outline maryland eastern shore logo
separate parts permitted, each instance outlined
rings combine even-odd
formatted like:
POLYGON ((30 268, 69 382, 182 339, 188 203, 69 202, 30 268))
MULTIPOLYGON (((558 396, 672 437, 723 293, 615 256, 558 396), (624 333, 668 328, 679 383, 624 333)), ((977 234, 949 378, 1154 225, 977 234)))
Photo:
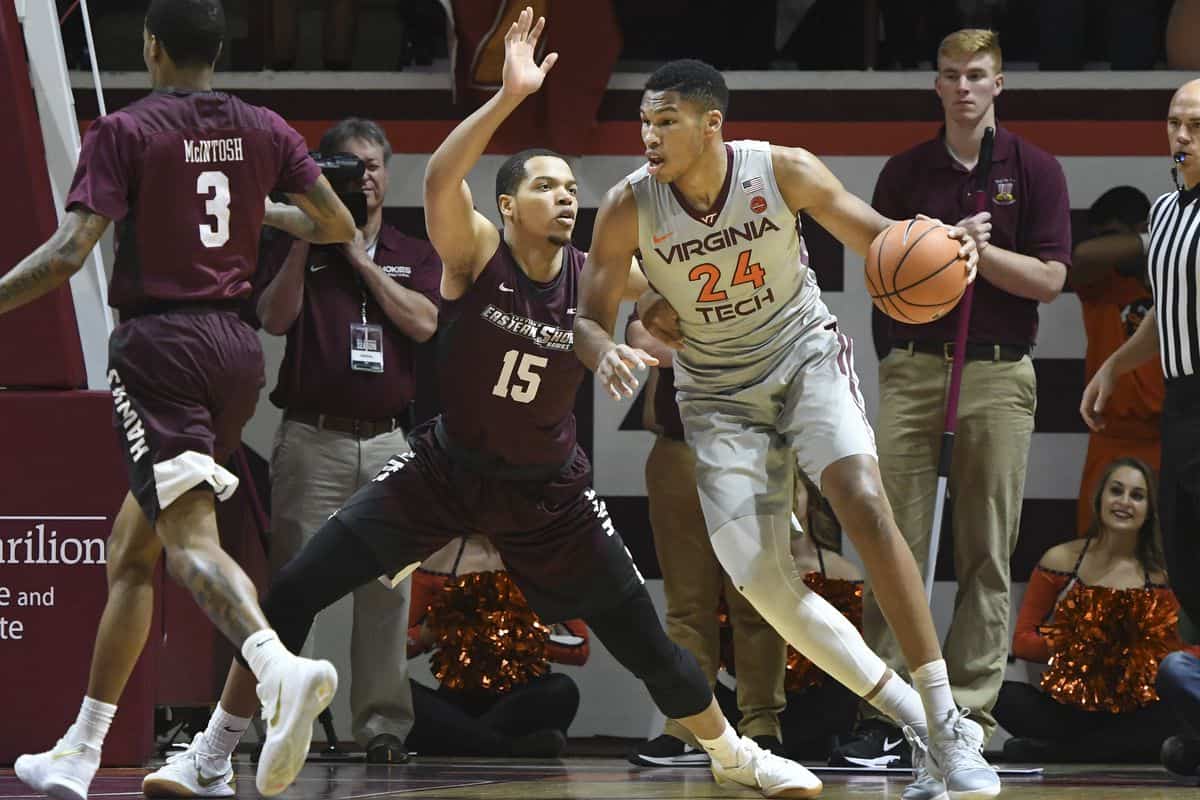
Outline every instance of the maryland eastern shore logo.
POLYGON ((559 351, 568 352, 573 349, 573 330, 565 330, 555 325, 541 322, 516 314, 504 311, 490 304, 480 313, 483 319, 507 332, 529 340, 541 348, 559 351))

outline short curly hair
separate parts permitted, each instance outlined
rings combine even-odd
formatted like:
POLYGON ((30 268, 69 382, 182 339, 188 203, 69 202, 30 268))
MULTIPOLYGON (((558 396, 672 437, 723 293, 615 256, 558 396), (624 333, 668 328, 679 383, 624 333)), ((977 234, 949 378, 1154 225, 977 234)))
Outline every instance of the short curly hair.
POLYGON ((643 89, 653 91, 675 91, 683 98, 697 104, 705 110, 718 110, 724 115, 727 110, 729 99, 729 91, 723 76, 720 71, 708 63, 693 59, 683 59, 669 62, 658 68, 645 82, 643 89))

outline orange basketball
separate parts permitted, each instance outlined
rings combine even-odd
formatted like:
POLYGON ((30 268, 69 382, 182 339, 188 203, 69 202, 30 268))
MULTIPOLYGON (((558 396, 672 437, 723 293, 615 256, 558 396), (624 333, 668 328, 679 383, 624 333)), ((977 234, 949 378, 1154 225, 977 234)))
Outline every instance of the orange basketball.
POLYGON ((931 220, 916 219, 898 221, 880 232, 871 244, 865 263, 865 278, 872 302, 882 312, 896 321, 911 324, 921 324, 934 321, 954 308, 966 288, 967 272, 964 259, 959 257, 960 242, 949 237, 944 226, 931 220))

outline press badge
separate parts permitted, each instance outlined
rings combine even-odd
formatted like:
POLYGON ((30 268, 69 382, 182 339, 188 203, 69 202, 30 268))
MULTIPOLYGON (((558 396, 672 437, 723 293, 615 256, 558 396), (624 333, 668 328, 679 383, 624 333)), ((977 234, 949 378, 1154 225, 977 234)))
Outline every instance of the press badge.
POLYGON ((352 370, 365 372, 384 373, 382 345, 382 326, 374 323, 350 323, 350 365, 352 370))

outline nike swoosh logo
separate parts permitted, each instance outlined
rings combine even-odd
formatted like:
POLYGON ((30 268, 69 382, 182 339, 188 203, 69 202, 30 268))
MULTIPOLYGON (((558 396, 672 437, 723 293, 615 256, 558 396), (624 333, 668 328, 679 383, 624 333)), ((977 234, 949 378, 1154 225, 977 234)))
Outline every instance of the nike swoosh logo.
POLYGON ((73 749, 62 751, 58 751, 51 754, 51 760, 54 761, 64 758, 83 754, 85 750, 81 745, 73 749))
POLYGON ((673 232, 669 232, 661 236, 653 236, 653 243, 658 244, 673 236, 673 232))
POLYGON ((893 763, 901 760, 899 755, 889 755, 876 758, 865 758, 847 757, 846 761, 861 767, 872 768, 884 768, 888 767, 893 763))
POLYGON ((502 281, 499 286, 499 289, 501 292, 512 293, 515 291, 514 289, 509 287, 502 281))
POLYGON ((215 776, 211 778, 206 778, 197 772, 197 783, 202 788, 208 788, 220 782, 228 782, 230 776, 228 773, 215 776))
POLYGON ((891 751, 902 743, 903 739, 899 739, 892 743, 886 736, 883 743, 883 751, 886 752, 891 751))
POLYGON ((225 731, 232 733, 244 733, 244 729, 234 729, 227 726, 223 726, 225 731))
POLYGON ((565 313, 568 314, 576 314, 577 309, 573 307, 567 309, 565 313))
POLYGON ((310 266, 310 273, 316 273, 324 269, 330 265, 328 264, 314 264, 310 266))

